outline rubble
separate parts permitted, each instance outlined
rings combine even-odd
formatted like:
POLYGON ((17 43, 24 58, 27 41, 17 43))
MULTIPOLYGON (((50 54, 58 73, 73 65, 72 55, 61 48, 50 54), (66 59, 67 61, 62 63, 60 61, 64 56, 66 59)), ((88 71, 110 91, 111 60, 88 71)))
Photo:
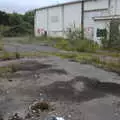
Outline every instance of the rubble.
POLYGON ((31 105, 31 109, 33 113, 40 113, 41 112, 50 110, 50 104, 48 102, 44 101, 40 102, 42 101, 38 101, 38 102, 33 103, 33 105, 31 105))

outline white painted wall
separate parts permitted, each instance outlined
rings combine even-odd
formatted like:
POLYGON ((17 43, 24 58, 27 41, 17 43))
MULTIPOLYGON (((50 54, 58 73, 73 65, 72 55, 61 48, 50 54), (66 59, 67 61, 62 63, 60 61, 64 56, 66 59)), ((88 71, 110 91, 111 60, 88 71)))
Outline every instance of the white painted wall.
POLYGON ((79 3, 75 4, 73 4, 64 6, 64 30, 65 30, 70 27, 74 25, 77 27, 80 27, 81 21, 81 4, 79 3))
POLYGON ((91 1, 85 2, 85 9, 86 11, 91 10, 96 10, 103 9, 107 9, 108 7, 108 0, 95 0, 91 1))
POLYGON ((62 10, 61 9, 63 8, 59 7, 52 7, 54 8, 49 8, 48 11, 48 29, 50 32, 53 31, 62 31, 62 10))
MULTIPOLYGON (((48 8, 40 10, 37 11, 35 17, 35 34, 36 36, 40 36, 41 35, 38 31, 39 29, 46 30, 50 36, 63 36, 65 31, 72 25, 76 25, 75 26, 80 28, 81 26, 81 3, 75 3, 73 4, 68 4, 63 6, 63 5, 56 7, 48 8)), ((85 11, 84 18, 85 34, 88 38, 97 40, 96 35, 96 29, 99 28, 104 28, 106 24, 106 20, 102 20, 94 21, 93 17, 101 17, 113 15, 120 15, 120 0, 110 0, 110 6, 109 5, 109 0, 92 0, 94 1, 85 2, 85 11), (110 12, 108 8, 110 7, 110 12)))
POLYGON ((41 36, 39 35, 43 34, 44 31, 47 30, 47 11, 48 10, 44 9, 40 11, 38 11, 36 12, 35 19, 35 35, 37 36, 41 36))
POLYGON ((109 13, 108 12, 107 10, 100 10, 98 11, 93 11, 85 12, 84 17, 84 22, 85 32, 85 36, 88 38, 93 39, 94 37, 94 30, 95 22, 93 18, 93 17, 104 16, 109 13))
POLYGON ((110 0, 110 15, 115 15, 116 13, 116 6, 117 8, 116 4, 116 0, 110 0))

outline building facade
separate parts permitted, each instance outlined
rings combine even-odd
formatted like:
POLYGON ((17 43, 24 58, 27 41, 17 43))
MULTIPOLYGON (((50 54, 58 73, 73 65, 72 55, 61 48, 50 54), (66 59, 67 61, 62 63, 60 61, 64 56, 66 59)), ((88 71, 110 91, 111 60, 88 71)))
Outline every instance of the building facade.
MULTIPOLYGON (((34 26, 35 30, 35 36, 40 36, 45 33, 46 31, 49 36, 65 36, 66 31, 72 26, 74 25, 74 27, 81 28, 81 19, 82 9, 81 5, 82 5, 80 0, 78 1, 71 2, 55 5, 41 8, 36 10, 35 18, 35 22, 34 26)), ((99 42, 101 35, 100 37, 99 32, 105 30, 109 25, 110 20, 112 19, 116 19, 120 18, 120 0, 84 0, 84 32, 86 37, 90 39, 92 39, 99 42)))

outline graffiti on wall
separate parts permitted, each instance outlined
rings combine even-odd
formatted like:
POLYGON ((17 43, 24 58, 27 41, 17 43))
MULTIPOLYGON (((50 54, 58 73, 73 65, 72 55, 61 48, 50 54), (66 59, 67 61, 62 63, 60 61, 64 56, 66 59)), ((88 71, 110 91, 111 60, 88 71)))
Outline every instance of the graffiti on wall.
POLYGON ((94 28, 92 27, 86 27, 85 29, 85 33, 88 38, 93 38, 94 34, 94 28))
POLYGON ((45 30, 42 28, 38 28, 37 31, 38 34, 43 34, 45 30))

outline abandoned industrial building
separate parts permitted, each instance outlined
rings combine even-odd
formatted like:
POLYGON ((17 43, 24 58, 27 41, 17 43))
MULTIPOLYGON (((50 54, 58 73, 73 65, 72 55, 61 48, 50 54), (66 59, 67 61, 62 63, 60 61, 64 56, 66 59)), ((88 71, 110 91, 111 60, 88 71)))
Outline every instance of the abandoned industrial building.
POLYGON ((66 31, 70 28, 71 25, 73 25, 76 27, 81 29, 82 17, 82 10, 84 13, 83 19, 84 21, 84 30, 85 36, 92 40, 99 41, 101 36, 100 37, 99 31, 105 30, 107 27, 111 19, 119 19, 120 17, 120 0, 84 0, 84 10, 82 4, 83 1, 81 0, 78 1, 75 1, 66 3, 49 6, 40 8, 36 10, 35 19, 35 36, 41 36, 45 31, 48 35, 53 36, 64 36, 66 31))

